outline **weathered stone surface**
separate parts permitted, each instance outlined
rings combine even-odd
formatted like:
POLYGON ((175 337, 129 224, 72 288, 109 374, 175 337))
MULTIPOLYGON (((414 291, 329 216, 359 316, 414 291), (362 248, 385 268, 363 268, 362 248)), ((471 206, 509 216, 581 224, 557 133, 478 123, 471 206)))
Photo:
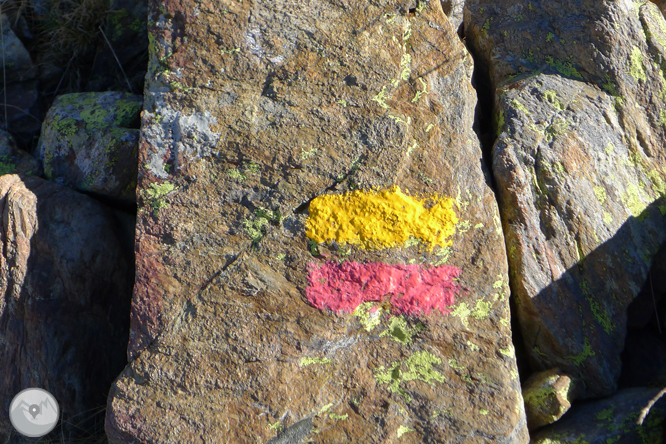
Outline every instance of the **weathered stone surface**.
POLYGON ((480 147, 472 128, 476 97, 470 83, 472 61, 437 2, 381 1, 360 6, 347 0, 333 2, 281 0, 242 2, 220 0, 203 4, 189 1, 151 2, 151 57, 140 148, 139 215, 137 226, 137 271, 129 352, 132 361, 111 389, 106 427, 111 442, 290 442, 306 438, 315 442, 467 442, 526 443, 528 436, 510 332, 506 257, 496 203, 483 172, 480 147), (418 198, 453 199, 456 224, 451 245, 435 246, 418 242, 418 229, 407 243, 376 250, 363 248, 363 242, 329 240, 318 245, 305 237, 309 202, 318 196, 374 188, 386 190, 394 186, 418 198), (418 279, 415 269, 448 265, 459 270, 452 312, 399 317, 391 303, 400 294, 359 306, 353 314, 314 308, 308 301, 309 273, 327 264, 334 268, 338 263, 370 273, 378 262, 418 279))
POLYGON ((17 148, 14 140, 10 134, 4 131, 0 130, 0 176, 13 173, 40 176, 42 172, 41 167, 37 160, 32 156, 26 152, 17 148))
POLYGON ((1 14, 0 19, 2 22, 2 39, 0 39, 0 53, 4 55, 4 80, 7 84, 25 81, 33 79, 37 76, 38 71, 33 64, 29 53, 21 41, 12 30, 11 23, 6 14, 1 14))
POLYGON ((103 93, 82 93, 62 95, 57 98, 50 109, 43 124, 37 155, 43 166, 45 176, 50 180, 54 180, 79 190, 93 192, 130 201, 135 200, 137 161, 137 149, 139 136, 138 119, 142 104, 142 97, 118 92, 105 92, 103 93))
POLYGON ((616 390, 626 325, 626 308, 644 285, 651 261, 666 234, 664 168, 666 164, 666 115, 662 36, 666 36, 666 23, 654 4, 621 0, 604 2, 573 0, 563 3, 536 1, 499 2, 476 0, 466 2, 465 35, 488 66, 495 92, 499 136, 493 150, 493 166, 500 196, 500 205, 510 262, 512 292, 516 296, 521 328, 534 370, 558 367, 568 374, 582 376, 586 397, 607 396, 616 390))
MULTIPOLYGON (((53 393, 59 402, 63 422, 79 421, 91 410, 104 404, 109 386, 122 367, 127 337, 127 313, 132 282, 131 256, 122 253, 113 215, 96 201, 61 185, 34 177, 9 174, 0 177, 0 211, 2 215, 0 271, 0 360, 2 367, 0 374, 0 407, 6 412, 13 396, 25 387, 41 387, 53 393)), ((0 420, 0 440, 5 443, 13 429, 8 417, 4 414, 0 420)))
POLYGON ((465 0, 442 0, 442 6, 445 13, 449 19, 454 29, 458 30, 461 26, 463 22, 465 0))
POLYGON ((641 425, 636 424, 642 411, 659 392, 659 389, 643 388, 621 390, 611 397, 572 408, 566 416, 554 424, 543 428, 532 435, 531 444, 549 444, 553 443, 570 444, 581 443, 598 444, 615 443, 620 444, 659 443, 663 442, 664 426, 664 418, 666 418, 666 399, 663 398, 652 407, 641 425))
POLYGON ((561 374, 557 368, 533 374, 523 382, 523 399, 524 397, 528 427, 530 431, 552 423, 559 419, 571 408, 571 404, 574 400, 578 391, 576 384, 570 376, 561 374))

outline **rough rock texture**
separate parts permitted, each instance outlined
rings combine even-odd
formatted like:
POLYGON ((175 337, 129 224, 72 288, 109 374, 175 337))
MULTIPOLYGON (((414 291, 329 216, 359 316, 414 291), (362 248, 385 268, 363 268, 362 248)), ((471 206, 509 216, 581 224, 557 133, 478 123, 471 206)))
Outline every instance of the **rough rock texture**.
POLYGON ((37 151, 38 158, 42 163, 46 178, 54 180, 82 191, 93 192, 129 201, 135 200, 137 165, 137 149, 139 137, 138 121, 142 103, 142 97, 118 92, 105 92, 103 93, 82 93, 61 95, 55 100, 44 121, 37 151))
POLYGON ((38 72, 33 64, 29 53, 21 41, 12 30, 12 24, 6 14, 1 14, 0 19, 2 22, 2 37, 0 40, 0 54, 4 54, 4 81, 8 84, 25 81, 33 79, 37 76, 38 72))
POLYGON ((450 22, 454 29, 457 30, 462 26, 463 19, 465 0, 442 0, 442 7, 450 22))
POLYGON ((42 174, 41 166, 35 158, 26 152, 17 148, 14 140, 9 133, 0 130, 0 176, 6 174, 14 173, 38 176, 42 174))
MULTIPOLYGON (((151 2, 151 57, 140 148, 139 213, 137 224, 137 269, 129 353, 132 361, 113 386, 108 403, 106 429, 111 442, 347 442, 465 442, 526 443, 528 436, 510 331, 506 258, 496 202, 482 170, 480 146, 472 128, 476 97, 470 83, 472 61, 437 2, 373 1, 360 8, 354 1, 218 1, 203 3, 187 1, 151 2), (319 245, 305 237, 309 202, 316 196, 377 188, 384 191, 396 185, 411 196, 453 198, 457 224, 447 246, 420 244, 417 233, 403 245, 374 250, 329 239, 319 245), (452 266, 460 271, 451 312, 399 317, 387 299, 359 305, 353 313, 315 309, 306 298, 310 272, 332 261, 365 264, 452 266)), ((412 273, 420 267, 392 267, 412 273)), ((354 267, 370 272, 383 267, 354 267)))
POLYGON ((499 136, 493 151, 493 163, 510 263, 512 293, 516 296, 520 323, 531 364, 535 370, 558 367, 568 374, 581 376, 587 397, 607 396, 616 390, 626 326, 626 308, 644 285, 651 261, 666 236, 664 168, 666 164, 666 117, 664 68, 666 23, 655 4, 625 0, 603 1, 570 0, 566 2, 469 0, 466 4, 465 27, 467 38, 489 69, 491 82, 496 91, 497 124, 499 136))
POLYGON ((3 64, 3 94, 0 106, 0 121, 5 129, 11 130, 23 143, 28 143, 32 138, 33 134, 39 130, 40 124, 39 118, 37 84, 35 80, 38 72, 32 61, 29 53, 21 41, 13 31, 11 27, 12 23, 5 14, 1 14, 0 19, 2 23, 2 35, 0 41, 0 48, 4 57, 3 64))
MULTIPOLYGON (((65 421, 103 405, 110 384, 120 371, 125 351, 123 345, 127 339, 126 313, 129 307, 129 298, 123 299, 121 295, 129 295, 132 283, 131 257, 122 253, 113 215, 96 201, 61 185, 34 177, 9 174, 0 177, 0 210, 2 214, 0 270, 0 360, 2 367, 0 374, 0 408, 6 412, 13 396, 25 387, 41 387, 53 393, 59 403, 65 421)), ((12 430, 8 416, 2 415, 0 422, 0 441, 5 442, 12 430)))
POLYGON ((571 408, 571 404, 574 400, 578 391, 574 381, 567 375, 561 374, 558 369, 553 369, 547 371, 536 373, 527 378, 523 384, 523 395, 528 425, 529 430, 533 430, 552 423, 559 419, 571 408))
POLYGON ((621 390, 611 397, 572 408, 564 418, 552 425, 545 427, 532 435, 531 444, 549 444, 553 443, 570 444, 582 443, 597 444, 615 443, 620 444, 655 444, 663 442, 666 413, 666 397, 662 399, 652 406, 641 425, 636 424, 643 410, 649 405, 651 400, 659 393, 660 389, 644 388, 621 390))

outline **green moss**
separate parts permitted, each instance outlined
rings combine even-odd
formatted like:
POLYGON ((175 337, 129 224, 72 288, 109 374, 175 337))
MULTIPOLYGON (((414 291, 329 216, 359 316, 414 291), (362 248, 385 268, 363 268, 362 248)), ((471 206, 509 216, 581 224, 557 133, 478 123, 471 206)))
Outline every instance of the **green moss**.
POLYGON ((2 156, 0 159, 0 176, 6 175, 7 174, 11 174, 16 172, 16 167, 10 160, 7 156, 2 156))
POLYGON ((639 80, 645 82, 647 81, 647 77, 645 71, 643 61, 643 55, 640 49, 636 46, 632 48, 632 52, 630 58, 630 68, 629 72, 632 77, 638 82, 639 80))
POLYGON ((328 364, 332 362, 329 358, 309 357, 302 357, 299 362, 300 367, 306 367, 310 365, 317 364, 328 364))

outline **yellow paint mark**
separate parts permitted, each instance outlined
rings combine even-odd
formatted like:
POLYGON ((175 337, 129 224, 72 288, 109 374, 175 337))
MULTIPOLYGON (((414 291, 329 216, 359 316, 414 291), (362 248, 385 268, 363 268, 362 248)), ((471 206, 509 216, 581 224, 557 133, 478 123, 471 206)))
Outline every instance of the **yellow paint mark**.
POLYGON ((318 243, 334 240, 340 243, 357 245, 366 249, 378 249, 401 246, 412 236, 429 245, 431 250, 438 245, 442 247, 451 245, 451 241, 446 240, 454 234, 458 219, 453 208, 454 200, 436 195, 422 200, 405 194, 396 186, 389 189, 380 191, 362 191, 358 190, 342 195, 325 195, 315 198, 310 204, 309 210, 310 214, 306 222, 307 236, 318 243))

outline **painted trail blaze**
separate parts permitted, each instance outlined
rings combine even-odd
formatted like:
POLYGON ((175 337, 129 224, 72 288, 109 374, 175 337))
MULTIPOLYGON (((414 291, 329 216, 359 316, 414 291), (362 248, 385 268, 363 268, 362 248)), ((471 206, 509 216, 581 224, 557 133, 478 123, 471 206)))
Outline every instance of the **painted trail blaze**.
POLYGON ((320 267, 311 263, 308 278, 310 284, 306 291, 306 297, 311 304, 320 309, 329 309, 336 312, 352 313, 361 303, 373 301, 382 301, 387 295, 391 295, 390 302, 395 312, 404 314, 419 315, 438 309, 443 315, 451 310, 447 308, 455 303, 454 299, 459 288, 454 281, 462 271, 458 268, 446 265, 428 268, 417 265, 391 265, 380 263, 363 264, 349 261, 341 264, 329 261, 320 267))
POLYGON ((318 243, 333 240, 345 244, 357 244, 366 249, 378 249, 391 247, 403 244, 412 236, 428 244, 432 248, 437 245, 442 247, 451 244, 446 240, 455 233, 455 226, 458 220, 453 208, 454 201, 450 198, 435 196, 421 200, 404 194, 397 186, 383 191, 356 191, 342 195, 324 195, 316 198, 310 203, 306 235, 318 243))

